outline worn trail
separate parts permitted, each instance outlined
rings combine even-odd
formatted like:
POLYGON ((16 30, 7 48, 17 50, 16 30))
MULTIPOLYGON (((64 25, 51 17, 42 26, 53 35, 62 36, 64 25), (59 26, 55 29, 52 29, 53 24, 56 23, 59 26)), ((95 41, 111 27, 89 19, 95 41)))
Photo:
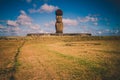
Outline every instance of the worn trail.
POLYGON ((17 65, 18 61, 18 57, 21 49, 25 43, 25 41, 22 42, 22 43, 18 48, 16 53, 15 54, 14 59, 13 66, 8 68, 2 69, 0 71, 0 76, 1 78, 0 79, 3 80, 15 80, 14 73, 15 75, 16 70, 18 63, 17 65))
MULTIPOLYGON (((0 73, 1 74, 0 77, 2 76, 6 78, 0 78, 0 80, 119 80, 120 78, 120 68, 119 70, 120 64, 120 44, 118 40, 100 41, 71 41, 71 38, 69 41, 65 39, 66 40, 52 39, 50 36, 48 39, 44 39, 44 37, 43 37, 39 40, 27 40, 23 42, 21 40, 17 46, 15 45, 11 47, 16 47, 16 48, 12 50, 16 51, 16 53, 13 54, 12 52, 14 59, 12 60, 14 63, 12 67, 7 69, 1 70, 0 73)), ((8 55, 9 52, 6 51, 7 55, 8 55)), ((13 45, 13 43, 15 44, 17 42, 12 42, 13 45)), ((5 49, 9 50, 8 47, 5 49)), ((6 45, 9 45, 10 47, 12 46, 8 44, 6 45)), ((8 56, 4 55, 7 57, 10 57, 8 56)))

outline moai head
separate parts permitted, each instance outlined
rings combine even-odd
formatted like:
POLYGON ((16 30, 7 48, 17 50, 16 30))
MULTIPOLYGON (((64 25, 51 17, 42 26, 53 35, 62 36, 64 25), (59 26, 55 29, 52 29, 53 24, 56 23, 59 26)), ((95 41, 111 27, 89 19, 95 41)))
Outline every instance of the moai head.
POLYGON ((56 11, 56 16, 62 16, 63 14, 62 10, 58 9, 56 11))
POLYGON ((56 24, 55 22, 56 33, 63 33, 63 27, 62 16, 63 14, 62 10, 58 9, 57 11, 56 9, 56 24))

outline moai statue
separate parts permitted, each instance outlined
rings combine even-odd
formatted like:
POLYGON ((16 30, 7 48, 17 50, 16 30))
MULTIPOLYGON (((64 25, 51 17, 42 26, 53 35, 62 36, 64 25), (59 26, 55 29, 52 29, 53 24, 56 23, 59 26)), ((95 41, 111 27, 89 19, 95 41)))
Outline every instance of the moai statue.
POLYGON ((63 26, 62 17, 63 13, 62 10, 58 9, 56 11, 56 24, 55 22, 56 33, 63 33, 63 26))

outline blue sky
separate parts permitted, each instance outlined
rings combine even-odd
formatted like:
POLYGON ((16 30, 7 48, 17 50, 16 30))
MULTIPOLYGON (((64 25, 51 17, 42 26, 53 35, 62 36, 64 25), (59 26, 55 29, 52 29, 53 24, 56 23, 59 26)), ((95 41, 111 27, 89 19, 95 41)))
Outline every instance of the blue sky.
POLYGON ((120 1, 118 0, 0 0, 0 36, 24 36, 28 33, 55 33, 55 10, 58 9, 62 9, 63 11, 63 13, 64 33, 90 33, 93 35, 111 36, 115 35, 116 36, 120 36, 120 1))

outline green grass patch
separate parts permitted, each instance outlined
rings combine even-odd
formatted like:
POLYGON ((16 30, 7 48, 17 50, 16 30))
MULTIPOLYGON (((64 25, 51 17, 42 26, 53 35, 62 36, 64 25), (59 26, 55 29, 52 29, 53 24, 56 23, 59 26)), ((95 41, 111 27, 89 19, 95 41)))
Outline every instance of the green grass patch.
POLYGON ((115 51, 111 50, 113 51, 107 50, 96 50, 96 51, 104 53, 115 54, 120 54, 120 51, 115 51))
MULTIPOLYGON (((87 68, 88 71, 92 73, 88 75, 92 75, 91 76, 91 79, 90 80, 94 79, 93 73, 95 76, 101 76, 102 78, 106 78, 108 70, 107 67, 103 66, 100 65, 100 64, 93 62, 83 59, 68 55, 65 55, 59 52, 55 51, 50 51, 49 49, 49 52, 51 52, 57 55, 58 56, 63 58, 66 59, 73 61, 73 64, 77 64, 78 66, 78 70, 77 70, 74 68, 72 72, 72 76, 75 80, 75 78, 79 78, 81 76, 79 75, 83 75, 82 74, 79 69, 80 65, 85 66, 83 67, 87 68)), ((71 66, 65 66, 68 64, 64 65, 61 66, 66 67, 64 66, 69 67, 71 66)), ((89 74, 85 74, 87 75, 89 74)))

